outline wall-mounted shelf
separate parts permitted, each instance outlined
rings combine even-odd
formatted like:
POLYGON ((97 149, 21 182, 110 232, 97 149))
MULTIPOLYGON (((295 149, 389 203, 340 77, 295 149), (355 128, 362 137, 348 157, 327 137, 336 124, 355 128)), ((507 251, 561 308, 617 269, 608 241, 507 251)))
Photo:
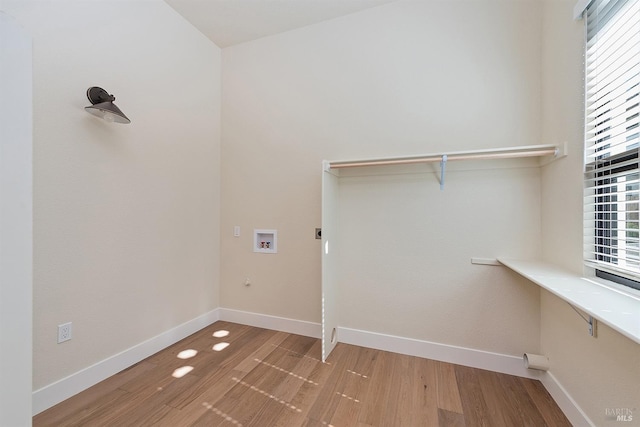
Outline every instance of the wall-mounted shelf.
POLYGON ((540 145, 522 146, 465 151, 453 152, 438 154, 429 154, 398 157, 376 158, 325 162, 325 170, 333 169, 359 167, 425 163, 442 162, 464 160, 499 159, 513 158, 536 157, 545 158, 548 160, 554 160, 563 157, 567 155, 566 143, 559 145, 540 145))
POLYGON ((619 291, 605 285, 594 279, 585 278, 564 270, 551 264, 535 260, 531 261, 499 258, 500 263, 567 302, 573 307, 600 321, 630 339, 640 344, 640 298, 619 291))
POLYGON ((262 253, 277 253, 277 230, 271 229, 254 229, 253 252, 262 253))
POLYGON ((511 159, 526 158, 538 158, 540 167, 567 155, 567 146, 566 142, 560 145, 541 145, 521 146, 464 151, 453 152, 438 154, 430 154, 396 157, 360 159, 335 161, 323 161, 323 167, 325 171, 335 171, 347 168, 358 168, 375 166, 413 165, 439 162, 440 166, 440 190, 444 189, 446 164, 452 161, 471 160, 511 159))

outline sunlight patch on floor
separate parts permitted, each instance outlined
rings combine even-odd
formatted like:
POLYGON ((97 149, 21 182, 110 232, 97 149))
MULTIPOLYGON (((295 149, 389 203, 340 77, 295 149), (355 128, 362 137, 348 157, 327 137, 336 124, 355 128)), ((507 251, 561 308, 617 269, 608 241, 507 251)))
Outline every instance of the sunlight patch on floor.
POLYGON ((342 393, 338 392, 336 392, 336 394, 342 397, 355 402, 358 403, 360 403, 361 402, 357 399, 342 393))
MULTIPOLYGON (((271 345, 277 348, 282 349, 290 353, 301 356, 302 357, 317 361, 323 363, 320 359, 309 356, 305 354, 302 354, 286 348, 282 346, 275 344, 272 343, 271 345)), ((330 363, 324 362, 325 364, 330 365, 330 363)))
POLYGON ((225 342, 221 342, 214 345, 212 349, 215 351, 221 351, 225 349, 225 348, 229 346, 229 343, 225 342))
POLYGON ((347 369, 347 372, 357 376, 359 376, 363 378, 368 379, 368 376, 364 375, 354 371, 350 370, 347 369))
POLYGON ((210 410, 221 417, 226 421, 238 426, 238 427, 242 427, 242 425, 240 422, 229 415, 212 406, 212 405, 207 402, 203 402, 202 406, 203 406, 209 410, 210 410))
POLYGON ((285 406, 290 409, 294 410, 300 413, 303 411, 301 409, 271 394, 235 377, 232 377, 232 380, 261 394, 285 406))
POLYGON ((194 357, 198 352, 197 350, 191 349, 186 349, 188 350, 184 350, 178 353, 177 358, 182 359, 188 359, 194 357))
POLYGON ((296 374, 292 372, 271 364, 262 360, 255 358, 254 357, 254 361, 258 362, 264 365, 269 367, 280 371, 301 380, 317 386, 319 384, 315 382, 303 377, 296 374))
POLYGON ((172 375, 175 378, 181 378, 185 375, 192 371, 194 368, 191 366, 184 366, 175 370, 172 375))

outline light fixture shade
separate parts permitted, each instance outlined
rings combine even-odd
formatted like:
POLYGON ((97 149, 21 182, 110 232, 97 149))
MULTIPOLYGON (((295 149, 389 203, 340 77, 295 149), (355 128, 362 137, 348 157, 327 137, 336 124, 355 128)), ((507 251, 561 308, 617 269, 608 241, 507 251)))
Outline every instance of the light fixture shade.
POLYGON ((93 105, 85 107, 86 111, 109 122, 113 122, 127 124, 131 122, 125 115, 113 102, 116 98, 114 96, 109 94, 103 89, 99 87, 90 87, 87 91, 87 97, 92 104, 93 105))

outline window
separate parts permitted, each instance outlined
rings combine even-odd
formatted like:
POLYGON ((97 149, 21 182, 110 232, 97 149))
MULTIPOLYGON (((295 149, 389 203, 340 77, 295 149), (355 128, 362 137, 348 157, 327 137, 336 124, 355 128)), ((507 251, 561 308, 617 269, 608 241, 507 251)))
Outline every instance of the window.
POLYGON ((587 264, 595 268, 598 276, 640 289, 640 218, 639 214, 640 190, 639 153, 640 138, 640 0, 593 0, 586 9, 585 98, 585 259, 587 264))

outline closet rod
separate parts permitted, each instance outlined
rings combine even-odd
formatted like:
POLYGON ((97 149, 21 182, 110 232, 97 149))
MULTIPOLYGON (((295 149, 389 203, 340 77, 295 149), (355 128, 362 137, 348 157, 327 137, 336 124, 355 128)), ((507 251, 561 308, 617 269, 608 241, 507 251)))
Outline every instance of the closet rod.
POLYGON ((446 156, 447 161, 481 159, 522 158, 526 157, 549 156, 557 156, 560 151, 558 147, 546 145, 540 146, 516 147, 512 148, 462 152, 434 155, 429 155, 413 157, 345 161, 336 161, 328 163, 330 168, 343 168, 354 167, 375 166, 394 165, 439 162, 446 156))

